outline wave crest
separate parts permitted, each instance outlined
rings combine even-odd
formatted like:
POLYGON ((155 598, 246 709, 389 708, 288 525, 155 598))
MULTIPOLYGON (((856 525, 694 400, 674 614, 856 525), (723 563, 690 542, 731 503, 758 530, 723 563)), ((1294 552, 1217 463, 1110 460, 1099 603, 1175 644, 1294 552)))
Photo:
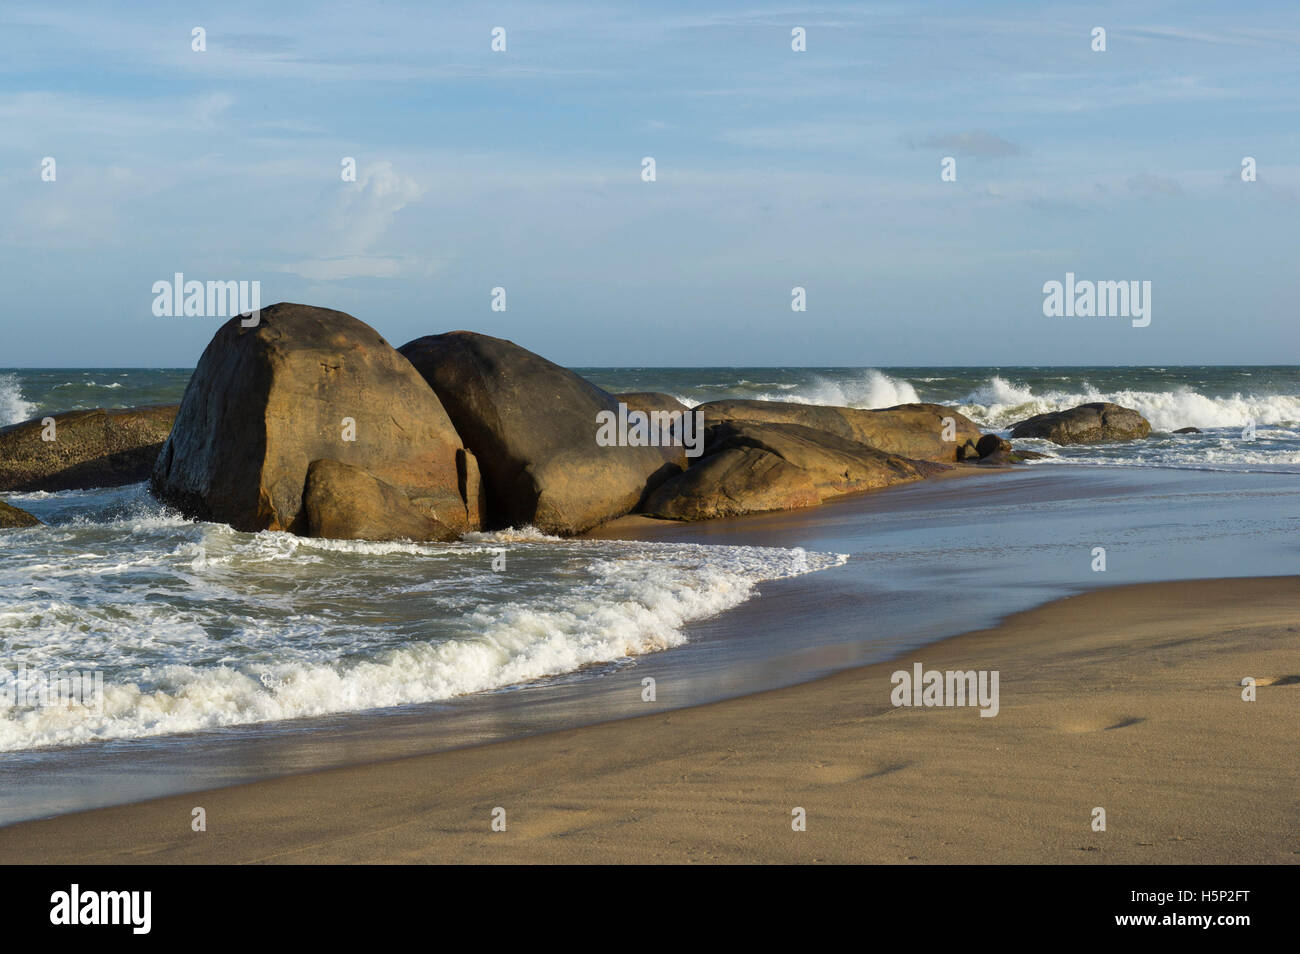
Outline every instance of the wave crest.
POLYGON ((22 422, 30 419, 36 414, 36 405, 23 398, 21 388, 16 378, 11 374, 0 374, 0 427, 22 422))

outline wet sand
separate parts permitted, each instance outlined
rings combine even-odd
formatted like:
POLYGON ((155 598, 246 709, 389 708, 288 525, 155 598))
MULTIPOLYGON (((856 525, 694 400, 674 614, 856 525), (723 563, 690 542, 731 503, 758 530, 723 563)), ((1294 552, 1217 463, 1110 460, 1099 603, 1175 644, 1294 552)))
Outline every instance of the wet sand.
MULTIPOLYGON (((1001 624, 905 652, 901 657, 791 687, 670 712, 646 701, 644 716, 481 746, 311 773, 52 818, 0 829, 0 863, 499 862, 1296 863, 1300 858, 1300 764, 1295 756, 1300 696, 1300 577, 1271 577, 1132 585, 1092 591, 1011 616, 1001 624), (928 669, 995 670, 999 673, 999 714, 985 719, 975 707, 893 707, 891 674, 916 662, 928 669), (1258 679, 1257 700, 1242 701, 1241 679, 1258 679), (195 806, 206 810, 207 831, 190 829, 195 806), (804 809, 807 830, 792 831, 792 810, 804 809), (1095 808, 1105 808, 1106 831, 1093 830, 1095 808), (491 828, 497 808, 505 809, 505 831, 491 828)), ((790 599, 765 604, 761 625, 775 632, 798 631, 807 608, 790 599)))

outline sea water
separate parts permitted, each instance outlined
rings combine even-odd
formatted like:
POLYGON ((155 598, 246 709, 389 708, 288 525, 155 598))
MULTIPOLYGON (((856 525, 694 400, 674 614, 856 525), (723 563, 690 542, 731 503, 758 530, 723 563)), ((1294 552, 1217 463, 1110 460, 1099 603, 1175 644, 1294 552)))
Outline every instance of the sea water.
MULTIPOLYGON (((223 525, 186 520, 154 500, 140 483, 122 488, 4 495, 48 526, 0 533, 0 691, 25 668, 103 672, 101 707, 0 708, 0 751, 12 752, 172 736, 416 705, 540 684, 568 673, 598 680, 646 656, 688 644, 693 626, 752 600, 771 581, 835 570, 849 559, 875 567, 866 585, 937 579, 961 583, 949 566, 952 542, 980 538, 986 563, 1018 552, 1033 573, 1031 529, 992 548, 989 527, 1026 517, 1013 501, 1002 518, 958 507, 935 528, 910 519, 900 529, 883 518, 844 542, 812 549, 775 537, 758 545, 561 540, 526 529, 470 535, 454 545, 306 540, 282 533, 239 533, 223 525)), ((987 429, 1002 432, 1023 417, 1092 400, 1110 400, 1141 410, 1156 431, 1148 441, 1084 448, 1042 447, 1057 456, 1042 465, 1216 472, 1232 476, 1233 520, 1217 519, 1214 485, 1178 486, 1179 506, 1142 500, 1143 514, 1175 514, 1156 541, 1168 550, 1188 547, 1180 532, 1231 543, 1246 525, 1258 540, 1279 541, 1295 528, 1291 475, 1300 474, 1300 369, 1242 368, 578 369, 609 391, 662 390, 689 404, 730 397, 878 407, 921 400, 955 405, 987 429), (1168 433, 1183 425, 1200 427, 1198 436, 1168 433), (1251 474, 1268 481, 1254 501, 1251 474), (1241 430, 1254 422, 1256 441, 1242 441, 1241 430)), ((76 408, 179 401, 190 373, 183 369, 0 370, 0 424, 76 408)), ((1268 547, 1254 547, 1260 557, 1216 570, 1208 559, 1182 573, 1289 572, 1268 547)), ((904 617, 932 635, 942 622, 918 604, 904 617)), ((966 584, 985 593, 1008 583, 980 571, 966 584)), ((1072 503, 1045 503, 1040 525, 1071 510, 1072 503)), ((767 664, 783 652, 779 642, 755 640, 767 664)), ((790 664, 792 674, 817 668, 790 664)))

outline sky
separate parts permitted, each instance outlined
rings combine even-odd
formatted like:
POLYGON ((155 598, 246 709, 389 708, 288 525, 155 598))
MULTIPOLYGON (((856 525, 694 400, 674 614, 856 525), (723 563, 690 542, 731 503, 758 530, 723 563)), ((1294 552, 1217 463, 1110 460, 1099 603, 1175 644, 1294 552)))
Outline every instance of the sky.
POLYGON ((372 325, 393 345, 458 328, 501 336, 568 366, 819 366, 1300 363, 1300 5, 1289 3, 732 3, 688 2, 374 3, 4 2, 0 18, 0 366, 193 366, 223 317, 156 317, 153 287, 159 280, 260 281, 262 305, 288 300, 341 309, 372 325), (1151 320, 1044 316, 1044 282, 1151 281, 1151 320), (1242 181, 1242 158, 1255 159, 1256 181, 1242 181), (806 311, 791 310, 794 287, 805 288, 806 311), (343 181, 343 159, 355 159, 357 181, 343 181), (956 181, 941 178, 944 157, 955 159, 956 181), (491 49, 495 27, 505 30, 505 51, 491 49), (643 158, 654 157, 655 181, 643 179, 643 158), (505 311, 491 308, 496 287, 505 288, 505 311), (804 30, 806 50, 792 50, 794 28, 804 30), (1093 50, 1095 27, 1105 29, 1105 51, 1093 50))

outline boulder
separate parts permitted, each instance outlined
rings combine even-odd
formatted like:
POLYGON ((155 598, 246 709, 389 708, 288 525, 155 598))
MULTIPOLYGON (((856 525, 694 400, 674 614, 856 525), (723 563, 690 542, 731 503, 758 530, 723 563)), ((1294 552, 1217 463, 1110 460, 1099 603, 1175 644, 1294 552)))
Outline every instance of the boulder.
POLYGON ((178 405, 155 405, 132 408, 80 410, 47 415, 53 419, 52 429, 37 418, 0 429, 0 491, 55 491, 124 485, 148 479, 177 414, 178 405), (43 440, 45 434, 53 434, 54 440, 43 440))
POLYGON ((173 429, 158 458, 151 480, 155 494, 193 517, 227 523, 243 531, 278 530, 307 533, 308 521, 302 498, 310 464, 324 457, 359 469, 399 491, 432 518, 458 532, 474 529, 462 492, 467 464, 460 439, 437 397, 411 365, 368 325, 340 311, 282 302, 262 309, 258 325, 245 328, 237 316, 222 326, 206 348, 185 393, 173 429))
POLYGON ((1002 452, 1009 452, 1013 449, 1010 442, 995 434, 986 434, 979 439, 976 445, 977 457, 983 458, 992 454, 1002 452))
POLYGON ((0 529, 11 528, 21 528, 41 525, 43 523, 38 518, 25 511, 10 505, 0 500, 0 529))
POLYGON ((1063 411, 1040 414, 1013 425, 1011 436, 1017 438, 1039 438, 1049 440, 1059 445, 1106 443, 1144 438, 1151 432, 1151 426, 1137 411, 1106 402, 1094 402, 1063 411))
POLYGON ((980 455, 978 449, 977 442, 969 439, 957 450, 956 459, 959 461, 977 461, 980 455))
POLYGON ((674 443, 667 445, 672 449, 665 452, 666 458, 674 463, 681 469, 685 469, 690 463, 682 443, 681 417, 668 418, 668 415, 684 415, 692 413, 692 409, 671 395, 660 392, 630 392, 614 395, 615 400, 626 405, 630 411, 640 411, 650 416, 655 425, 660 426, 662 433, 667 433, 674 443))
POLYGON ((722 400, 699 405, 707 423, 736 420, 797 424, 825 431, 875 448, 884 452, 914 459, 948 462, 959 460, 958 452, 968 440, 977 442, 982 435, 978 425, 958 412, 940 405, 922 403, 901 405, 883 409, 863 409, 754 400, 722 400), (944 440, 945 418, 953 421, 952 440, 944 440))
POLYGON ((822 498, 810 474, 772 453, 752 447, 735 447, 707 456, 651 493, 643 509, 650 516, 683 520, 701 520, 814 506, 820 503, 822 498))
POLYGON ((919 479, 946 468, 941 464, 898 457, 822 430, 797 424, 727 421, 709 426, 706 436, 705 457, 682 474, 667 481, 648 497, 643 511, 651 516, 687 520, 700 520, 811 506, 838 496, 877 489, 919 479))
POLYGON ((399 349, 438 395, 466 445, 476 457, 482 477, 486 507, 485 526, 497 528, 530 524, 547 533, 576 534, 633 511, 649 492, 670 475, 681 472, 682 447, 602 446, 596 442, 599 412, 618 413, 618 399, 583 378, 507 340, 462 331, 414 339, 399 349))
POLYGON ((420 542, 457 540, 461 534, 431 516, 400 490, 361 469, 330 459, 312 461, 308 468, 302 503, 306 512, 306 535, 314 537, 383 541, 405 539, 420 542))
POLYGON ((926 475, 919 462, 892 455, 824 431, 796 424, 761 424, 735 421, 712 425, 706 432, 705 453, 710 454, 732 448, 753 448, 771 453, 808 474, 822 499, 886 487, 898 483, 920 479, 926 475))
POLYGON ((1173 431, 1172 434, 1198 434, 1203 432, 1200 429, 1193 426, 1188 426, 1173 431))
POLYGON ((615 395, 615 400, 623 402, 631 409, 640 410, 648 413, 655 410, 668 411, 686 412, 690 409, 682 402, 670 394, 659 392, 629 392, 615 395))

